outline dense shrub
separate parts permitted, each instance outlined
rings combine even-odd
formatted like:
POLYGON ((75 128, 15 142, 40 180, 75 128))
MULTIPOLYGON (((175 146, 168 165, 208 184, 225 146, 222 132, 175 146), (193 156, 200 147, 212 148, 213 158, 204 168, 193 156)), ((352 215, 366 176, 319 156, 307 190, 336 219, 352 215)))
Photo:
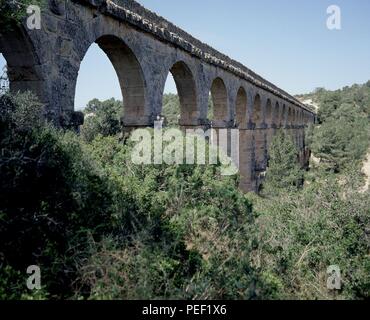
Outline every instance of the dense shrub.
POLYGON ((273 138, 270 146, 269 153, 270 158, 266 175, 266 178, 263 185, 265 193, 272 193, 294 189, 297 189, 302 183, 303 174, 298 161, 298 151, 291 136, 283 131, 279 131, 273 138))
POLYGON ((370 275, 369 247, 370 213, 369 193, 357 193, 362 181, 358 166, 368 146, 365 107, 341 102, 325 115, 320 126, 310 128, 307 138, 322 161, 304 176, 297 163, 297 151, 289 135, 280 132, 273 140, 263 195, 243 195, 238 189, 238 177, 221 176, 222 165, 136 165, 131 158, 135 144, 129 140, 121 141, 119 135, 121 103, 111 100, 105 102, 93 101, 86 112, 94 115, 85 124, 80 137, 73 132, 57 130, 44 121, 43 108, 30 93, 14 95, 5 94, 0 99, 0 299, 84 298, 89 299, 285 299, 364 299, 369 297, 370 275), (26 269, 31 264, 40 265, 42 273, 42 291, 28 291, 25 287, 26 269), (326 288, 326 268, 331 265, 338 265, 342 271, 343 287, 338 293, 326 288))
POLYGON ((351 181, 338 183, 335 177, 326 174, 315 181, 308 181, 306 187, 300 192, 287 192, 276 197, 271 198, 267 201, 254 196, 254 201, 259 216, 256 227, 260 229, 258 242, 261 246, 256 250, 254 259, 260 267, 261 271, 278 284, 277 298, 282 299, 359 299, 370 298, 370 260, 369 256, 370 240, 369 234, 370 226, 370 199, 369 194, 360 194, 352 188, 351 181), (342 290, 337 292, 328 290, 326 284, 327 278, 326 269, 332 265, 336 265, 341 269, 342 283, 342 290))
MULTIPOLYGON (((88 235, 99 237, 109 226, 112 202, 107 183, 96 171, 77 136, 69 132, 60 132, 43 122, 41 107, 30 94, 11 97, 6 95, 0 98, 0 144, 1 148, 0 167, 1 184, 0 189, 0 246, 2 271, 7 266, 16 273, 25 274, 26 267, 33 264, 39 265, 43 272, 43 285, 51 295, 71 294, 70 284, 75 270, 74 255, 80 252, 88 235)), ((19 288, 8 282, 9 291, 19 288)), ((19 295, 23 292, 15 292, 19 295)))
POLYGON ((237 187, 237 179, 221 177, 220 166, 154 165, 135 165, 131 163, 132 143, 124 145, 114 136, 103 137, 99 134, 91 143, 85 144, 75 133, 56 130, 42 120, 42 107, 30 94, 1 97, 1 150, 0 241, 2 284, 1 294, 3 298, 33 297, 24 287, 27 265, 40 265, 42 272, 43 294, 36 297, 61 298, 72 297, 113 298, 254 298, 260 281, 257 274, 249 263, 254 237, 252 225, 253 217, 251 206, 237 187))
POLYGON ((133 165, 130 158, 132 145, 118 145, 115 138, 98 137, 91 145, 91 152, 96 161, 104 165, 102 169, 118 188, 118 195, 130 198, 129 205, 130 225, 122 226, 121 232, 113 239, 109 237, 92 248, 93 254, 81 267, 81 282, 91 287, 94 298, 213 298, 232 298, 236 299, 251 298, 256 295, 255 286, 258 276, 250 265, 249 259, 253 244, 254 233, 252 225, 253 216, 250 204, 238 190, 236 178, 221 177, 219 166, 157 165, 133 165))

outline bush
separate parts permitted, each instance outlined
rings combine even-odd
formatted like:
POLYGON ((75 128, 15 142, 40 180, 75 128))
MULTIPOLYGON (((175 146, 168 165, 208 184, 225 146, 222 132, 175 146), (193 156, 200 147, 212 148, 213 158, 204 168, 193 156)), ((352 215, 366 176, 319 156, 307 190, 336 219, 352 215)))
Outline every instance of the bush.
MULTIPOLYGON (((109 192, 109 187, 96 171, 93 163, 84 152, 83 145, 74 133, 58 131, 43 122, 41 106, 30 93, 14 97, 4 96, 0 98, 1 117, 0 122, 0 144, 1 148, 0 167, 1 184, 0 189, 0 250, 2 254, 0 258, 2 267, 8 266, 16 273, 25 274, 26 267, 34 264, 40 266, 43 272, 43 284, 51 295, 63 296, 71 293, 71 284, 75 271, 74 255, 82 252, 87 235, 99 237, 109 226, 112 202, 109 192)), ((24 292, 18 290, 18 286, 8 284, 8 288, 14 288, 15 292, 9 292, 10 296, 15 295, 19 296, 24 292)))
POLYGON ((296 190, 302 183, 303 175, 302 171, 298 162, 298 151, 291 136, 283 131, 279 131, 272 140, 269 152, 270 157, 266 174, 266 178, 263 185, 264 191, 266 193, 272 193, 294 189, 296 190))
POLYGON ((260 248, 255 257, 263 273, 276 280, 279 298, 297 299, 364 299, 370 296, 369 242, 370 214, 370 203, 368 195, 358 194, 346 186, 340 185, 333 176, 326 175, 321 179, 311 182, 299 193, 290 193, 282 194, 267 201, 256 198, 256 208, 260 216, 257 221, 257 227, 260 231, 259 236, 260 248), (336 294, 326 288, 326 269, 332 265, 340 266, 343 281, 342 290, 336 294))
POLYGON ((131 200, 127 203, 130 225, 121 226, 121 232, 113 238, 108 237, 101 243, 93 244, 91 257, 81 267, 81 282, 92 289, 92 298, 110 298, 117 299, 146 298, 150 299, 165 298, 243 299, 256 296, 254 284, 259 277, 249 263, 249 256, 253 247, 253 217, 251 205, 238 189, 236 179, 221 177, 219 166, 159 165, 145 165, 141 166, 132 164, 130 157, 133 145, 118 145, 114 137, 105 138, 100 136, 91 145, 91 153, 95 160, 102 164, 102 169, 119 189, 117 194, 131 200))

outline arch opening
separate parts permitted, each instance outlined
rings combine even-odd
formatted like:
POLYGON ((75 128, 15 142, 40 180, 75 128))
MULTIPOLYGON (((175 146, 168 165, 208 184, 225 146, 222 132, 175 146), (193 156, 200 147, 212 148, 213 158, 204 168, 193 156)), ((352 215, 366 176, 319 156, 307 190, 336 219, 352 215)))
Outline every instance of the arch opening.
POLYGON ((111 97, 123 99, 122 110, 124 125, 133 125, 141 123, 140 118, 145 117, 145 83, 143 73, 140 64, 132 50, 118 37, 108 35, 99 38, 90 46, 81 62, 75 86, 75 108, 82 107, 77 105, 80 101, 86 101, 86 97, 82 100, 78 98, 80 90, 86 90, 91 98, 91 91, 95 95, 98 93, 100 97, 107 99, 111 97), (80 78, 83 79, 82 72, 85 70, 82 64, 88 55, 90 50, 94 50, 94 55, 89 63, 87 67, 92 71, 97 73, 97 79, 102 78, 99 74, 99 70, 108 77, 101 82, 97 82, 95 77, 88 75, 84 89, 79 82, 80 78), (90 89, 97 85, 97 93, 90 89), (105 53, 101 55, 99 48, 105 53))
POLYGON ((262 112, 261 99, 259 94, 258 93, 255 97, 253 107, 253 114, 252 119, 253 117, 253 122, 256 126, 260 126, 262 124, 263 120, 262 112))
POLYGON ((278 126, 280 121, 280 114, 279 116, 280 111, 280 107, 279 102, 276 102, 275 105, 274 109, 273 107, 272 118, 272 125, 278 126))
POLYGON ((209 120, 218 121, 228 121, 228 96, 226 87, 224 82, 221 78, 217 78, 213 81, 210 92, 211 97, 209 105, 209 111, 208 116, 209 120))
POLYGON ((293 120, 294 122, 293 116, 294 118, 293 113, 293 111, 291 107, 288 107, 287 125, 289 126, 293 125, 293 120))
POLYGON ((247 112, 248 112, 247 105, 247 95, 245 90, 242 86, 238 91, 236 101, 236 111, 235 118, 237 127, 238 126, 246 125, 248 121, 248 117, 247 112))
POLYGON ((272 124, 272 104, 270 99, 268 99, 266 105, 265 122, 268 126, 271 126, 272 124))
POLYGON ((281 127, 285 127, 287 122, 287 113, 286 106, 287 105, 283 104, 281 109, 280 112, 280 125, 281 127))
MULTIPOLYGON (((175 87, 178 97, 173 96, 173 102, 170 107, 165 105, 165 100, 163 106, 164 108, 163 113, 166 118, 169 118, 169 125, 187 124, 191 124, 199 118, 197 100, 197 93, 195 80, 192 72, 188 66, 182 61, 178 61, 171 68, 167 79, 166 86, 171 82, 175 84, 175 87), (175 109, 179 108, 179 110, 175 109)), ((171 88, 173 92, 174 88, 171 88)))

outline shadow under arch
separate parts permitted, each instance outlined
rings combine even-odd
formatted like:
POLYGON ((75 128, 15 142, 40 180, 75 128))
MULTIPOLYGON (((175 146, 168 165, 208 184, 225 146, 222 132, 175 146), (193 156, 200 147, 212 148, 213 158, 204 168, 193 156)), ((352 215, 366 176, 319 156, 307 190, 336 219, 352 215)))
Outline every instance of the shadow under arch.
POLYGON ((275 106, 273 109, 272 118, 272 125, 276 127, 279 126, 280 118, 279 120, 280 114, 279 116, 280 110, 280 105, 278 101, 276 101, 275 106))
POLYGON ((284 104, 282 104, 280 111, 280 127, 283 128, 286 126, 287 120, 287 116, 286 105, 284 104))
POLYGON ((261 99, 259 94, 256 94, 253 105, 252 119, 253 123, 257 126, 261 125, 263 121, 262 108, 261 103, 261 99))
POLYGON ((46 92, 44 90, 44 79, 41 72, 41 63, 36 51, 23 26, 18 26, 14 25, 8 30, 0 30, 0 51, 6 61, 7 67, 7 74, 9 82, 9 88, 11 92, 18 92, 31 91, 39 98, 41 102, 47 102, 46 92))
POLYGON ((289 106, 288 108, 287 117, 287 121, 286 125, 288 126, 292 126, 293 124, 294 119, 293 118, 293 111, 292 107, 289 106))
POLYGON ((229 117, 228 116, 229 112, 228 107, 228 95, 225 83, 224 82, 220 77, 217 77, 217 78, 213 80, 210 90, 213 104, 213 119, 209 119, 209 120, 218 121, 227 121, 229 117))
MULTIPOLYGON (((123 124, 128 126, 143 123, 142 119, 146 117, 145 103, 146 99, 145 94, 145 88, 146 88, 144 75, 140 64, 134 53, 122 39, 113 35, 102 35, 94 41, 107 56, 116 72, 120 86, 123 98, 123 107, 124 109, 123 124)), ((80 61, 80 65, 88 50, 91 46, 90 44, 80 61)), ((74 91, 76 96, 76 87, 77 79, 76 77, 74 91)))
POLYGON ((195 79, 193 74, 191 70, 188 66, 184 61, 178 61, 172 65, 169 71, 172 75, 175 82, 180 103, 180 118, 179 120, 180 124, 192 124, 193 121, 198 119, 199 115, 198 105, 197 100, 197 91, 195 79))
POLYGON ((236 124, 239 127, 247 124, 249 120, 248 117, 247 95, 246 90, 242 87, 240 87, 237 93, 236 104, 235 116, 236 124))
POLYGON ((272 124, 272 119, 273 115, 272 104, 271 99, 267 99, 265 113, 265 123, 269 126, 273 125, 272 124))

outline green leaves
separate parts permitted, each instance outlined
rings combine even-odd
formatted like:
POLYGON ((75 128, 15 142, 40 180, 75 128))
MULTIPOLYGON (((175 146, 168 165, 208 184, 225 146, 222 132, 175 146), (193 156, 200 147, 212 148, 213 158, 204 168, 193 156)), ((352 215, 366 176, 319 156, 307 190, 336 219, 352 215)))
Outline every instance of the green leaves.
POLYGON ((303 175, 302 171, 299 166, 297 159, 298 159, 298 152, 291 136, 283 131, 279 131, 272 140, 269 152, 270 158, 264 184, 264 188, 267 193, 271 192, 272 193, 286 190, 297 189, 300 185, 302 181, 303 175))

